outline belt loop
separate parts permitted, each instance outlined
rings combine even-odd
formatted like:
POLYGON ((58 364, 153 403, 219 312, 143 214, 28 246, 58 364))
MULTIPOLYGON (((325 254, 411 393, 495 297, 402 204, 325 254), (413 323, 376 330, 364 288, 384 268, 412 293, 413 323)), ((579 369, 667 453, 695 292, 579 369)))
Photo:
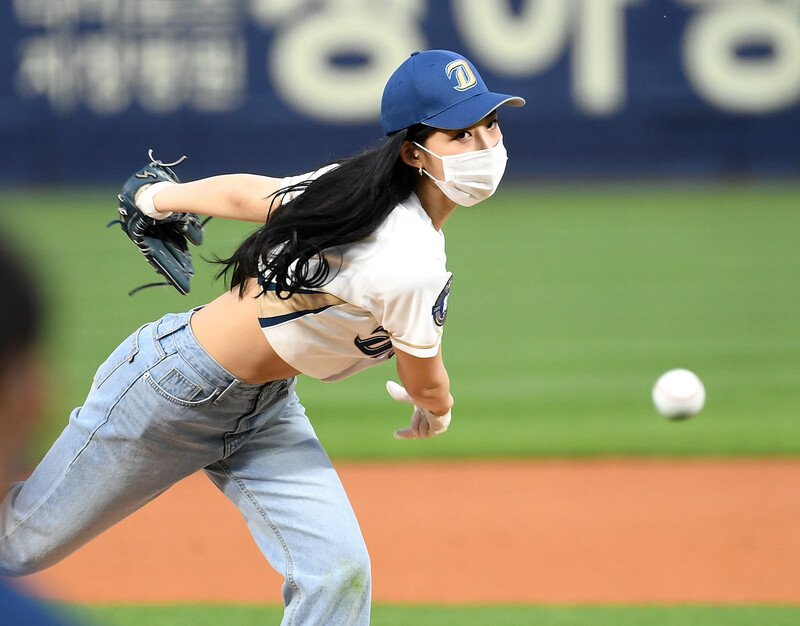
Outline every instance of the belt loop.
POLYGON ((222 392, 214 401, 213 404, 216 405, 220 404, 227 396, 231 392, 237 387, 240 382, 238 379, 234 379, 222 392))
POLYGON ((154 331, 155 339, 160 340, 180 330, 188 325, 189 323, 188 319, 182 319, 183 316, 178 316, 173 314, 171 319, 162 318, 155 326, 154 331))

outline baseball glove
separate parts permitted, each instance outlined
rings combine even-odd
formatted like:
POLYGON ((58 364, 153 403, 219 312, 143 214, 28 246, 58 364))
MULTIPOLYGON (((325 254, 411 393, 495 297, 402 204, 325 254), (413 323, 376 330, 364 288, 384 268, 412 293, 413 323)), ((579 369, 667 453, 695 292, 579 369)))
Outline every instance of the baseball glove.
POLYGON ((154 159, 151 150, 149 154, 151 162, 136 172, 126 181, 118 195, 118 205, 119 219, 112 221, 108 226, 117 223, 138 248, 156 272, 165 278, 167 282, 151 283, 132 290, 129 296, 143 288, 160 285, 171 285, 185 296, 190 290, 190 280, 194 273, 194 269, 187 241, 197 246, 203 242, 203 226, 197 213, 171 213, 162 219, 155 219, 145 214, 137 204, 137 194, 152 184, 165 181, 173 183, 181 182, 170 167, 181 162, 183 158, 173 164, 165 164, 154 159))

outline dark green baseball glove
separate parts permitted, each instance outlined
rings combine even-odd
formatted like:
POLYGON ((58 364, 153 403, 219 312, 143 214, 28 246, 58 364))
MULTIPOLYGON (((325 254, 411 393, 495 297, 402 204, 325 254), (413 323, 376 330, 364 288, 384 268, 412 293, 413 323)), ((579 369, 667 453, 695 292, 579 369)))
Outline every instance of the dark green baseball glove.
POLYGON ((190 292, 190 280, 194 273, 194 269, 187 241, 197 246, 203 242, 203 227, 197 214, 191 213, 170 213, 162 219, 156 219, 145 214, 140 207, 142 200, 141 194, 152 184, 164 182, 173 183, 181 182, 169 166, 155 160, 150 152, 151 162, 132 175, 125 183, 118 197, 119 203, 118 210, 120 218, 108 225, 119 223, 122 229, 135 244, 156 272, 165 278, 166 282, 149 284, 130 291, 131 295, 140 289, 147 287, 166 284, 172 286, 184 295, 190 292))

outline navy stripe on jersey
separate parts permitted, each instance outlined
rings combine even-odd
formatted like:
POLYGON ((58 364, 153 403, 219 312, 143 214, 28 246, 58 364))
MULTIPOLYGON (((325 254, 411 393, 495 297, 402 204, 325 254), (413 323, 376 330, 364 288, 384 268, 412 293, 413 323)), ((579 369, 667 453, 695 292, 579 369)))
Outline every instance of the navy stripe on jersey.
POLYGON ((272 282, 266 286, 265 291, 259 298, 258 307, 258 316, 261 327, 266 328, 286 323, 298 319, 307 315, 316 314, 334 306, 345 304, 344 300, 323 291, 308 289, 300 289, 289 298, 283 299, 278 297, 275 284, 272 282))
POLYGON ((302 317, 306 315, 319 313, 333 306, 333 303, 316 309, 309 309, 291 312, 286 314, 268 317, 259 317, 260 327, 265 328, 281 324, 302 317))

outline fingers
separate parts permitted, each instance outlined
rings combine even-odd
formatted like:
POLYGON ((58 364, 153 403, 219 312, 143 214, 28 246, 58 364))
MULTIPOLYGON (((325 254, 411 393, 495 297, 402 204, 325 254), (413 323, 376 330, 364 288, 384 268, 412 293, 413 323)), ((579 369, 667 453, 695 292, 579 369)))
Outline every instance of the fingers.
POLYGON ((405 388, 401 385, 393 381, 387 381, 386 386, 387 391, 392 398, 397 401, 413 403, 413 401, 405 388))
POLYGON ((447 414, 440 416, 429 414, 428 419, 430 431, 432 436, 440 434, 444 432, 448 429, 451 418, 451 413, 449 410, 447 414))
POLYGON ((451 418, 450 412, 442 416, 437 416, 430 413, 426 410, 416 406, 412 416, 411 425, 407 428, 401 429, 394 432, 394 437, 398 439, 418 439, 429 438, 440 434, 444 432, 448 429, 451 418))
POLYGON ((185 232, 186 236, 191 243, 197 246, 201 245, 203 241, 203 228, 198 217, 194 214, 190 214, 185 225, 185 232))
POLYGON ((139 246, 145 257, 168 282, 184 295, 189 292, 190 284, 190 278, 193 273, 191 258, 180 250, 171 245, 165 240, 144 236, 139 246))
POLYGON ((427 436, 427 423, 422 413, 423 410, 416 406, 412 415, 410 427, 396 431, 395 430, 394 437, 400 439, 417 439, 427 436), (423 422, 426 424, 425 434, 424 435, 421 426, 423 422))
POLYGON ((410 427, 408 428, 400 429, 394 432, 394 437, 397 439, 414 439, 418 438, 418 433, 414 433, 410 427))
MULTIPOLYGON (((415 411, 415 415, 419 414, 418 422, 418 426, 417 426, 420 438, 427 438, 433 435, 430 431, 430 423, 428 419, 428 411, 423 409, 417 408, 415 411)), ((413 416, 412 421, 413 423, 413 416)))
POLYGON ((203 226, 198 215, 194 213, 182 212, 173 212, 169 216, 161 221, 173 224, 180 238, 184 238, 196 246, 202 245, 203 239, 203 226))
MULTIPOLYGON (((451 416, 451 412, 441 416, 431 414, 428 410, 415 405, 410 426, 393 432, 396 439, 416 439, 432 437, 446 431, 449 426, 451 416)), ((413 400, 403 386, 393 381, 387 381, 386 386, 387 391, 394 400, 413 404, 413 400)))

